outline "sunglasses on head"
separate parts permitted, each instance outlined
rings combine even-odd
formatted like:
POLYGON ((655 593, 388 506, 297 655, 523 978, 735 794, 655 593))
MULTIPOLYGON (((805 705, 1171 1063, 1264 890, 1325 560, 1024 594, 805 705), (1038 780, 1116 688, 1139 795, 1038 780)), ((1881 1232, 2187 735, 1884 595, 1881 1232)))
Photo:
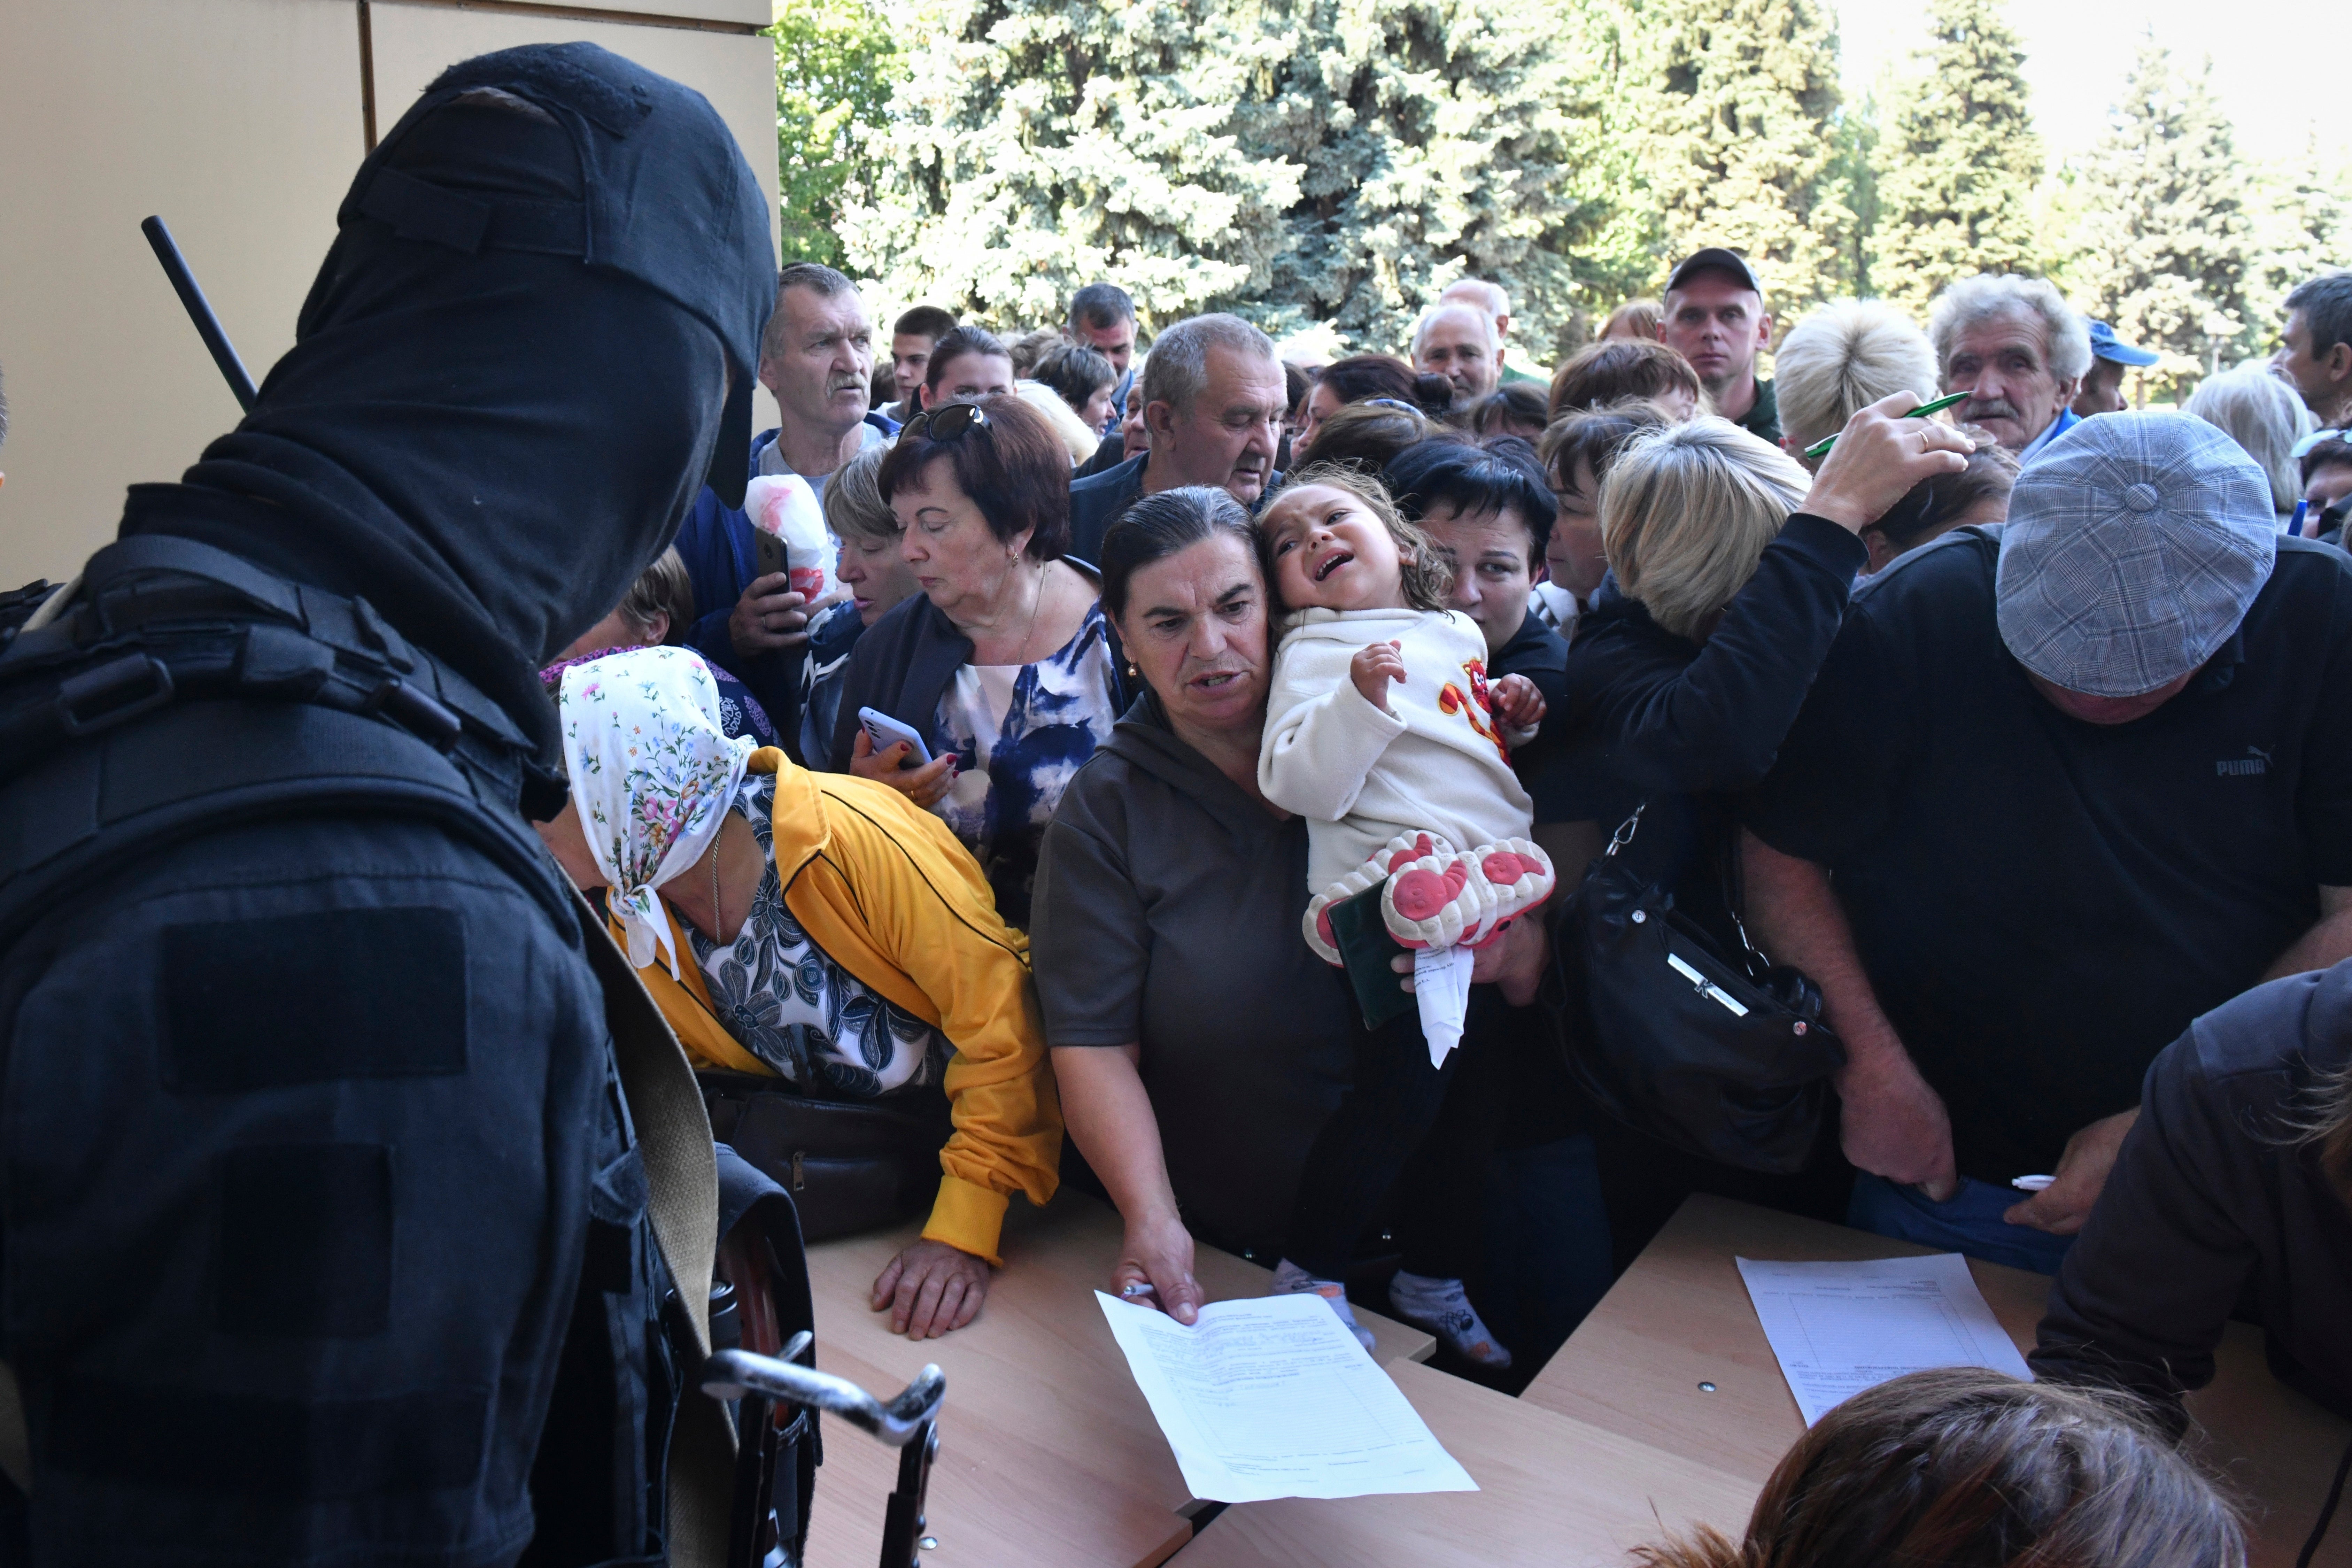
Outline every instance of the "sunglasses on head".
POLYGON ((984 410, 976 404, 954 402, 916 415, 902 429, 901 437, 916 437, 938 443, 951 442, 960 439, 974 428, 987 428, 990 421, 984 410))

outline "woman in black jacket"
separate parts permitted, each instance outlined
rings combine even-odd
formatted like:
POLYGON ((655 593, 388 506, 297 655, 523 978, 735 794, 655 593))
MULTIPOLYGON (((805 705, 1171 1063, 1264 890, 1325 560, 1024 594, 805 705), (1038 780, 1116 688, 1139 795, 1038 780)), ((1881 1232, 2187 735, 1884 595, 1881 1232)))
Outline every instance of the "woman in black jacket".
MULTIPOLYGON (((1705 417, 1642 434, 1615 454, 1600 490, 1603 545, 1618 591, 1577 621, 1568 665, 1570 758, 1536 798, 1538 820, 1592 819, 1603 835, 1641 814, 1622 851, 1633 871, 1673 890, 1677 906, 1728 949, 1741 942, 1723 887, 1738 842, 1727 799, 1767 773, 1840 626, 1854 578, 1868 558, 1858 534, 1921 479, 1964 467, 1967 440, 1948 426, 1899 417, 1911 405, 1893 396, 1856 415, 1813 479, 1779 449, 1721 419, 1705 417)), ((1841 1164, 1790 1179, 1765 1177, 1681 1155, 1641 1135, 1615 1130, 1604 1141, 1602 1165, 1614 1246, 1622 1259, 1639 1250, 1690 1190, 1707 1190, 1842 1219, 1846 1173, 1841 1164)))

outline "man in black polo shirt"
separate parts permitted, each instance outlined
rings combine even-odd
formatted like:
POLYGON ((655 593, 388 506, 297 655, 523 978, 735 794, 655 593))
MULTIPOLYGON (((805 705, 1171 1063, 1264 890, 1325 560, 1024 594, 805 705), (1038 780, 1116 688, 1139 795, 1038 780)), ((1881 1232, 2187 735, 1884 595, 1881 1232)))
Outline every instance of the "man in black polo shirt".
POLYGON ((2086 1215, 2131 1121, 2147 1065, 2198 1016, 2268 976, 2323 967, 2352 952, 2352 564, 2340 552, 2275 534, 2263 474, 2224 436, 2185 416, 2125 413, 2081 423, 2021 475, 1998 538, 1969 530, 1900 562, 1861 592, 1772 773, 1744 808, 1750 929, 1768 952, 1818 981, 1850 1058, 1839 1079, 1845 1153, 1859 1167, 1853 1224, 2049 1272, 2086 1215), (2032 1198, 2010 1189, 2032 1174, 2056 1178, 2032 1198))

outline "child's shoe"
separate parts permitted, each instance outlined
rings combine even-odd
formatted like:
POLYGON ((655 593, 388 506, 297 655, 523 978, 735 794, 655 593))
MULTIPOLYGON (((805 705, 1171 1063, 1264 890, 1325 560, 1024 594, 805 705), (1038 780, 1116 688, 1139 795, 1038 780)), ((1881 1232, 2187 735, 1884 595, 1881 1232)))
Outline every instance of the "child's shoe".
POLYGON ((1310 1292, 1320 1296, 1327 1301, 1342 1322, 1367 1351, 1371 1351, 1375 1342, 1371 1331, 1359 1324, 1353 1315, 1342 1283, 1313 1277, 1286 1258, 1281 1261, 1274 1273, 1271 1294, 1310 1292))
POLYGON ((1303 931, 1308 943, 1326 963, 1339 968, 1343 963, 1327 914, 1330 907, 1381 884, 1391 873, 1419 859, 1433 856, 1450 857, 1454 851, 1444 838, 1425 832, 1398 836, 1360 867, 1312 899, 1303 918, 1303 931))
POLYGON ((1512 1363, 1512 1354, 1496 1340, 1468 1300, 1463 1280, 1434 1279, 1400 1271, 1394 1276, 1390 1288, 1390 1301, 1398 1317, 1439 1337, 1456 1352, 1482 1367, 1496 1371, 1507 1370, 1512 1363))

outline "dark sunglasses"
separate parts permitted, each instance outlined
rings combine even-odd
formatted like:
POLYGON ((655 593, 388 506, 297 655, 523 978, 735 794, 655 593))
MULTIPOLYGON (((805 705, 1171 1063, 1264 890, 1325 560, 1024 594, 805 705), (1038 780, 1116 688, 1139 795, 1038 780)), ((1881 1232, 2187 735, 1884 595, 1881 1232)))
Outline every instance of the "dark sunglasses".
POLYGON ((901 439, 911 437, 928 439, 935 443, 945 443, 959 440, 974 428, 986 428, 991 423, 984 410, 976 404, 956 402, 917 414, 902 429, 901 439))

